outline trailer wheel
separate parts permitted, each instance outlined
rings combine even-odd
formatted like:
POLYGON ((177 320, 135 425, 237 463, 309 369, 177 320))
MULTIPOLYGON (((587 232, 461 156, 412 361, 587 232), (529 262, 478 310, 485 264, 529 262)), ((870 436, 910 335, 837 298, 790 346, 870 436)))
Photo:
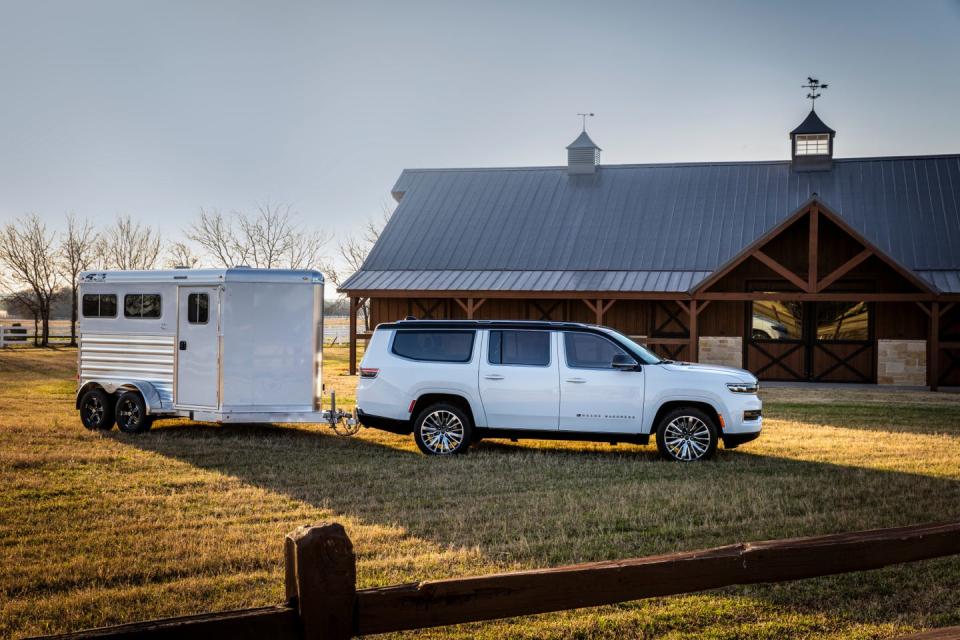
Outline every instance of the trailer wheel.
POLYGON ((84 393, 80 401, 79 412, 82 424, 88 429, 109 431, 114 425, 114 404, 112 400, 104 390, 99 388, 94 388, 84 393))
POLYGON ((147 415, 145 402, 140 394, 135 391, 128 391, 121 394, 117 400, 115 414, 118 428, 125 433, 141 433, 149 431, 154 417, 147 415))

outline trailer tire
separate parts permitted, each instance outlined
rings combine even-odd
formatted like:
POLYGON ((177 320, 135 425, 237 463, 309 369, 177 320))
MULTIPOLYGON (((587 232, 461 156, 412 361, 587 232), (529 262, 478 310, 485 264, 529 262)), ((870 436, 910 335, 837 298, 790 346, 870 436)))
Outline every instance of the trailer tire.
POLYGON ((138 391, 127 391, 120 394, 117 400, 115 414, 117 425, 121 432, 132 434, 143 433, 149 430, 154 418, 146 413, 146 404, 138 391))
POLYGON ((97 430, 108 431, 112 429, 115 423, 114 412, 115 405, 112 398, 101 388, 94 388, 85 392, 79 401, 79 413, 82 424, 89 430, 97 430))

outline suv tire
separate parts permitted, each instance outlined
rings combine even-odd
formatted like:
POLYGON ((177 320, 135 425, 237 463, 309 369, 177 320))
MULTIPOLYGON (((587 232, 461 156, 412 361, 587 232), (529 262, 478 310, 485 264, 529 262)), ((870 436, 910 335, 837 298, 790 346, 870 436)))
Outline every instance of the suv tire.
POLYGON ((719 434, 713 419, 703 411, 694 407, 680 407, 666 413, 657 424, 656 440, 659 453, 663 458, 674 461, 691 462, 709 459, 717 449, 719 434))
POLYGON ((455 405, 447 403, 435 403, 422 410, 418 415, 414 423, 414 438, 419 450, 428 455, 452 455, 465 453, 470 445, 472 434, 472 426, 469 418, 463 410, 455 405))

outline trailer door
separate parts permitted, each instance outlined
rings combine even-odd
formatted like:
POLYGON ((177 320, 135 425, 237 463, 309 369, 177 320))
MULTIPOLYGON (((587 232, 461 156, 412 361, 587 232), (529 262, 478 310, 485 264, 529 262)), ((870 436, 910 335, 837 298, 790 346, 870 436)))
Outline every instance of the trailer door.
POLYGON ((180 407, 218 408, 219 403, 220 331, 220 296, 218 287, 180 286, 178 296, 177 378, 175 385, 175 404, 180 407))

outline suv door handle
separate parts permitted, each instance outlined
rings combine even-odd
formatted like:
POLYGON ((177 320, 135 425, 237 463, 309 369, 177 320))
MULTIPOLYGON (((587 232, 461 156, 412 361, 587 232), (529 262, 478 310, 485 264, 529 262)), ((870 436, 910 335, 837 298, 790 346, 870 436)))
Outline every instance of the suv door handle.
POLYGON ((503 380, 504 376, 497 374, 489 374, 484 376, 486 380, 503 380))
POLYGON ((578 377, 573 377, 575 378, 568 378, 565 380, 566 382, 580 384, 585 383, 588 381, 586 379, 578 377))

